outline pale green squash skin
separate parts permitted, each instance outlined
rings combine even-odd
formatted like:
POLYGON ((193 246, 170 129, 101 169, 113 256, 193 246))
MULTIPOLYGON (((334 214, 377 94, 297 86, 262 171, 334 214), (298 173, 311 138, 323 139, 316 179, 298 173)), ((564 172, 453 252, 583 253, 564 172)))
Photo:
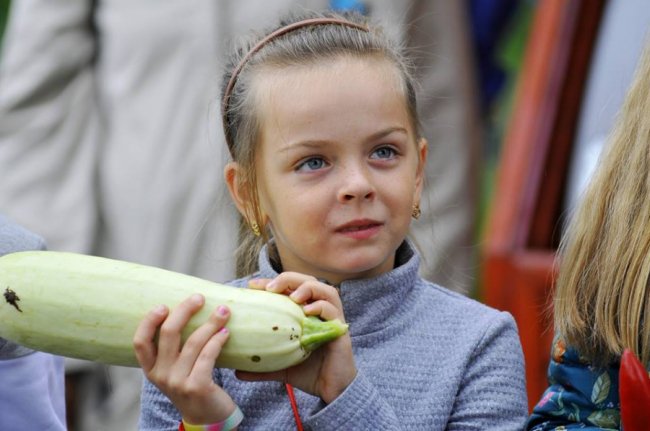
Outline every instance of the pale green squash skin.
POLYGON ((175 272, 123 261, 72 253, 49 251, 27 251, 0 256, 0 289, 5 295, 0 300, 0 336, 33 349, 63 356, 89 360, 114 365, 137 366, 132 343, 136 328, 147 313, 160 303, 172 308, 192 294, 199 293, 205 296, 206 304, 189 322, 183 334, 183 340, 204 321, 218 305, 227 305, 232 313, 227 325, 230 335, 215 366, 256 372, 275 371, 300 363, 318 346, 347 332, 347 326, 339 321, 324 322, 313 317, 307 318, 301 307, 284 295, 256 290, 227 286, 175 272), (310 321, 303 333, 305 318, 310 321))

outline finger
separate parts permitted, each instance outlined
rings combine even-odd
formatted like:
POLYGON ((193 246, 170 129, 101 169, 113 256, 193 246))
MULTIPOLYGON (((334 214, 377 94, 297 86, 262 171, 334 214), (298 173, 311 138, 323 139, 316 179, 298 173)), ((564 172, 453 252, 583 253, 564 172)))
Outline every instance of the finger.
POLYGON ((289 295, 294 302, 301 304, 314 301, 323 300, 330 302, 337 307, 342 308, 342 304, 337 290, 333 287, 315 280, 309 280, 297 287, 296 290, 289 295))
MULTIPOLYGON (((178 362, 181 366, 185 365, 186 375, 190 374, 196 365, 197 358, 201 355, 207 344, 215 334, 219 332, 225 325, 229 316, 229 310, 226 306, 220 305, 211 313, 207 321, 196 329, 188 338, 184 344, 180 353, 178 362)), ((214 361, 215 357, 212 362, 212 366, 214 366, 214 361)))
POLYGON ((264 278, 262 279, 253 279, 249 280, 248 284, 248 288, 254 289, 257 290, 264 290, 268 284, 269 283, 270 283, 272 279, 264 278))
POLYGON ((137 328, 133 338, 133 344, 136 358, 144 371, 147 372, 155 365, 157 354, 157 347, 154 341, 157 329, 163 322, 167 316, 169 311, 166 306, 161 305, 150 311, 140 323, 137 328))
POLYGON ((229 337, 230 333, 227 327, 224 326, 214 334, 212 336, 205 344, 203 348, 200 352, 196 360, 190 376, 192 378, 200 380, 204 380, 206 375, 211 376, 217 359, 229 337))
POLYGON ((160 328, 158 347, 158 359, 164 364, 169 365, 175 361, 180 351, 181 337, 181 332, 189 320, 204 304, 204 296, 197 294, 191 296, 182 302, 175 308, 171 312, 160 328))
POLYGON ((342 311, 331 303, 323 300, 319 300, 305 305, 304 304, 303 309, 306 315, 318 316, 325 320, 331 320, 338 319, 342 321, 344 320, 344 317, 342 311))
POLYGON ((318 281, 314 277, 299 273, 293 272, 283 272, 266 285, 266 290, 278 293, 283 293, 288 294, 296 290, 302 283, 309 281, 318 281))

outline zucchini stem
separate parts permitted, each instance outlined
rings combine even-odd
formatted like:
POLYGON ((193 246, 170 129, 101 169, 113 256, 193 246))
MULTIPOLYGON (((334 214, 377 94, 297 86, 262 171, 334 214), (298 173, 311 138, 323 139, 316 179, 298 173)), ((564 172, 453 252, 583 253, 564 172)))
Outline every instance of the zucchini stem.
POLYGON ((300 339, 301 346, 308 352, 314 351, 323 344, 337 338, 346 333, 348 329, 348 325, 343 323, 338 319, 326 321, 314 316, 308 316, 303 320, 302 331, 302 335, 300 339))

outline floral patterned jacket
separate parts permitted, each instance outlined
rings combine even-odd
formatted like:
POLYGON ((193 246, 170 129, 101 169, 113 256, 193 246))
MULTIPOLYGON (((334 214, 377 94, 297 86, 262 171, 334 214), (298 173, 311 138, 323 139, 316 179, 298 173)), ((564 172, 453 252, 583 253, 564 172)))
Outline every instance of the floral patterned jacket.
POLYGON ((556 337, 553 343, 550 363, 548 371, 549 385, 542 398, 534 408, 526 426, 526 430, 533 431, 590 430, 620 430, 620 407, 618 385, 619 363, 603 368, 592 367, 576 350, 566 346, 561 338, 556 337))

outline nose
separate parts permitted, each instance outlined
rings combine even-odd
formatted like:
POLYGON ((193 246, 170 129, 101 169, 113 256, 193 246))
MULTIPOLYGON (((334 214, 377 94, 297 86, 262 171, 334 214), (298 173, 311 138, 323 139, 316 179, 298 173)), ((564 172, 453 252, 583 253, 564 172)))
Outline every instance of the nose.
POLYGON ((375 195, 375 189, 372 181, 370 177, 370 172, 364 166, 346 166, 342 171, 342 183, 339 189, 338 198, 340 202, 347 202, 355 200, 363 200, 372 199, 375 195))

